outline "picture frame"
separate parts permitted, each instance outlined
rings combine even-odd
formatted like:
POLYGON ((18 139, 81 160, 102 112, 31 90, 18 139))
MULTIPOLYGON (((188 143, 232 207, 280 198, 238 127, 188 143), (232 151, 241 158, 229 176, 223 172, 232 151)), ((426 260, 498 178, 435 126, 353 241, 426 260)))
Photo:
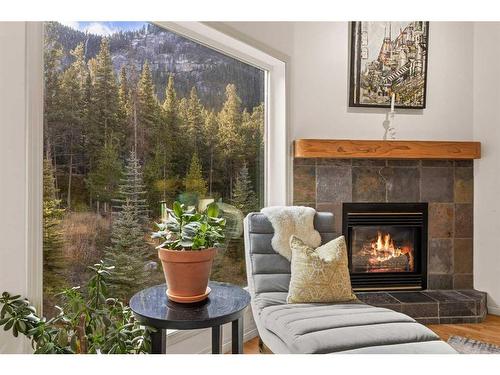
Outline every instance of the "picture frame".
POLYGON ((407 109, 426 109, 429 30, 429 21, 376 22, 354 21, 350 23, 350 56, 349 107, 391 108, 391 101, 394 93, 394 108, 407 109))

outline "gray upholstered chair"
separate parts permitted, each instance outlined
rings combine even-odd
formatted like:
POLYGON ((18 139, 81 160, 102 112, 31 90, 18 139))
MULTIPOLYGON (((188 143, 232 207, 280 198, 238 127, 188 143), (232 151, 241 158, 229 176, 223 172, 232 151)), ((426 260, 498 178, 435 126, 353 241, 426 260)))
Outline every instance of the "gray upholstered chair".
MULTIPOLYGON (((290 278, 290 262, 272 249, 271 242, 273 231, 272 225, 262 213, 250 213, 244 221, 246 263, 249 291, 252 297, 251 307, 261 340, 274 353, 332 353, 336 352, 349 353, 456 353, 450 346, 442 341, 431 330, 405 315, 388 309, 375 307, 360 302, 331 304, 287 304, 286 300, 290 278)), ((333 215, 329 213, 317 213, 314 222, 315 228, 320 232, 323 243, 332 239, 337 235, 333 231, 333 215)))

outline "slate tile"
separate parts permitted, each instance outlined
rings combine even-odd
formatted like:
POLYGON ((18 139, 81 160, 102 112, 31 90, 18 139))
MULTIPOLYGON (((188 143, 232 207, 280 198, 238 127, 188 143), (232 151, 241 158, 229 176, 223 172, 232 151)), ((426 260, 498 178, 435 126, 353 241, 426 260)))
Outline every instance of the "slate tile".
POLYGON ((355 166, 386 166, 387 162, 385 159, 353 159, 352 161, 352 165, 355 166))
POLYGON ((469 238, 473 237, 473 208, 472 204, 456 204, 455 209, 455 238, 469 238))
POLYGON ((474 160, 455 160, 455 167, 467 167, 472 168, 474 164, 473 161, 474 160))
POLYGON ((387 161, 387 165, 390 166, 412 167, 417 167, 421 165, 421 161, 420 160, 416 160, 400 159, 402 160, 396 159, 390 159, 388 160, 387 161))
POLYGON ((294 202, 316 202, 316 167, 307 165, 295 165, 294 168, 294 175, 293 198, 294 202))
POLYGON ((462 317, 463 316, 449 317, 444 317, 444 316, 439 318, 439 323, 442 324, 461 324, 478 323, 481 321, 479 317, 474 316, 462 317))
POLYGON ((386 180, 387 186, 387 200, 390 202, 418 202, 420 197, 420 170, 417 168, 387 167, 380 172, 386 180))
POLYGON ((473 286, 473 274, 454 274, 453 277, 453 288, 455 289, 472 288, 473 286))
POLYGON ((454 239, 454 273, 468 273, 472 274, 473 270, 473 241, 471 237, 467 239, 454 239))
POLYGON ((431 324, 439 324, 439 318, 437 317, 433 317, 435 318, 417 318, 415 319, 418 323, 426 325, 431 324))
POLYGON ((451 274, 430 274, 432 273, 428 274, 428 288, 431 289, 452 289, 453 287, 453 278, 451 274))
POLYGON ((317 192, 317 202, 320 203, 324 202, 335 203, 349 202, 352 201, 352 176, 350 167, 322 166, 317 166, 317 184, 316 188, 317 192))
POLYGON ((388 292, 390 295, 399 301, 403 303, 431 303, 435 302, 433 299, 419 291, 414 291, 412 292, 388 292))
POLYGON ((452 239, 429 239, 428 256, 428 271, 431 273, 435 273, 450 274, 453 270, 453 254, 452 239))
POLYGON ((316 164, 317 159, 315 158, 294 158, 293 163, 294 166, 304 165, 315 166, 316 164))
POLYGON ((401 303, 386 292, 360 292, 355 294, 361 301, 371 305, 377 306, 388 305, 397 305, 401 303))
POLYGON ((430 203, 435 202, 453 202, 454 194, 454 173, 453 168, 446 167, 440 168, 423 168, 421 170, 421 201, 430 203))
POLYGON ((342 234, 342 219, 343 221, 342 212, 342 203, 317 203, 316 206, 316 210, 319 212, 328 212, 333 213, 334 217, 334 230, 338 235, 342 234))
POLYGON ((453 236, 454 216, 454 205, 451 203, 430 203, 428 207, 428 230, 429 238, 450 238, 453 236))
POLYGON ((469 302, 473 300, 469 297, 453 290, 427 290, 422 292, 422 293, 436 301, 445 303, 452 302, 469 302))
POLYGON ((455 165, 454 164, 452 160, 422 160, 422 166, 425 167, 452 167, 455 165))
POLYGON ((454 196, 455 203, 473 203, 473 168, 455 168, 454 196))
POLYGON ((372 167, 352 167, 352 196, 353 202, 386 202, 386 183, 381 173, 382 168, 372 167))
POLYGON ((474 301, 463 301, 459 302, 439 302, 439 317, 455 317, 462 316, 460 317, 472 316, 476 316, 476 305, 474 301))
POLYGON ((342 159, 322 158, 317 158, 316 161, 317 165, 321 165, 340 166, 351 166, 353 160, 349 159, 342 159))
POLYGON ((438 302, 433 302, 431 303, 413 303, 407 304, 403 302, 401 312, 408 315, 413 318, 432 317, 438 317, 438 302))

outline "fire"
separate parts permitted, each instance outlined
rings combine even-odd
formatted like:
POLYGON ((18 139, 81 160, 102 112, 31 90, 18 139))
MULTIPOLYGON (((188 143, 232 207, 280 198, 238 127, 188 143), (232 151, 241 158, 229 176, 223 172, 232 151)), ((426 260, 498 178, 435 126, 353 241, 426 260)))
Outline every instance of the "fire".
POLYGON ((371 257, 370 262, 373 263, 377 263, 386 261, 392 258, 398 257, 402 255, 407 255, 410 269, 413 269, 414 262, 413 255, 410 248, 405 246, 403 247, 397 247, 394 242, 389 233, 385 233, 383 234, 379 231, 378 231, 376 240, 371 242, 371 249, 370 253, 371 257))

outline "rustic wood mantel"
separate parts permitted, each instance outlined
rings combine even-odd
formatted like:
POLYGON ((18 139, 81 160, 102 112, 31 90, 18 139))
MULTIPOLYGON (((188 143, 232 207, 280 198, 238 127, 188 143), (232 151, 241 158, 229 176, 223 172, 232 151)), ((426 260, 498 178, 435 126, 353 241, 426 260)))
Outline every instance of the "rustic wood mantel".
POLYGON ((460 141, 404 141, 392 140, 388 141, 376 140, 342 140, 320 139, 299 139, 294 141, 294 158, 318 158, 357 159, 365 158, 374 159, 454 159, 458 160, 477 159, 481 158, 481 147, 480 142, 460 141))

